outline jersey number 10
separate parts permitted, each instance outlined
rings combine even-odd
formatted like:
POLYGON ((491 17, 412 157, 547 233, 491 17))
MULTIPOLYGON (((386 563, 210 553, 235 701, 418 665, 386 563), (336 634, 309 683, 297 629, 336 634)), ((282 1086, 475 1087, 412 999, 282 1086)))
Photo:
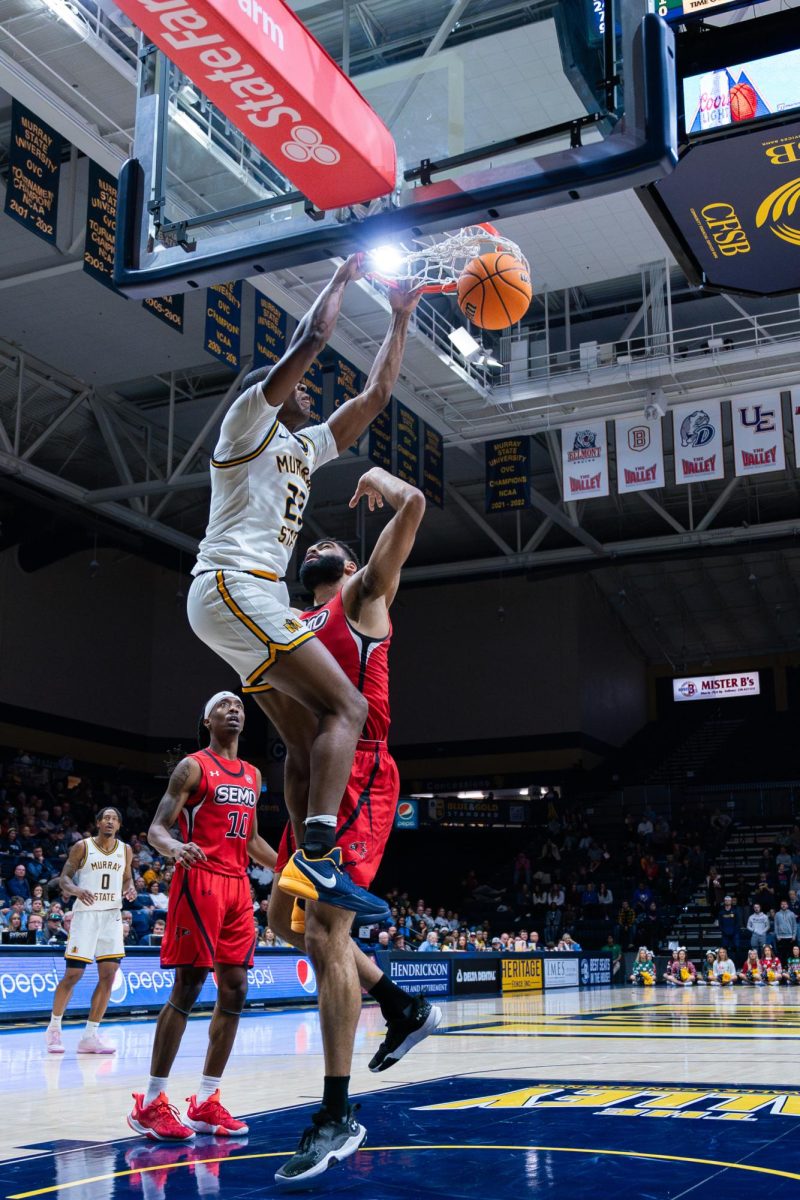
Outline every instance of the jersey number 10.
POLYGON ((249 813, 245 812, 231 811, 227 814, 230 825, 230 829, 227 831, 225 836, 229 838, 246 838, 249 813))

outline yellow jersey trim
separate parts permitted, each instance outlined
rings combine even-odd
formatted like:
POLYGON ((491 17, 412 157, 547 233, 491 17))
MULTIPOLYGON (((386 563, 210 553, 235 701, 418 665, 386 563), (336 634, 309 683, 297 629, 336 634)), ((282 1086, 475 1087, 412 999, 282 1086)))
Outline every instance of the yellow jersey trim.
POLYGON ((212 457, 211 461, 211 465, 218 469, 225 469, 245 464, 253 460, 261 454, 267 447, 273 439, 278 429, 279 423, 276 417, 267 434, 258 447, 250 453, 230 460, 218 460, 212 457))

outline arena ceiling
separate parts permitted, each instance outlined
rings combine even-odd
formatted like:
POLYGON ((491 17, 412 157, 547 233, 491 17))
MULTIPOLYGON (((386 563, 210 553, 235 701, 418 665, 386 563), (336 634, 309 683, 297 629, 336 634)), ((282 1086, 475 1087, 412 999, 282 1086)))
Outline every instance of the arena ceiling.
MULTIPOLYGON (((800 496, 795 469, 754 480, 728 480, 575 504, 561 502, 558 424, 586 411, 609 417, 642 410, 649 393, 660 389, 667 402, 795 383, 799 331, 790 320, 775 335, 775 313, 797 309, 796 301, 738 303, 692 294, 632 192, 514 220, 510 230, 534 264, 539 325, 546 300, 551 323, 594 317, 612 321, 612 341, 641 332, 647 321, 647 294, 638 264, 668 260, 674 321, 687 301, 684 323, 703 351, 602 374, 572 368, 518 382, 506 372, 496 377, 459 358, 444 337, 440 312, 426 309, 412 338, 396 396, 444 434, 446 447, 446 506, 429 511, 408 572, 408 583, 522 574, 533 580, 554 573, 586 570, 645 655, 654 662, 702 662, 743 652, 766 653, 800 646, 800 496), (534 506, 521 514, 485 517, 483 441, 514 431, 533 434, 534 506), (719 323, 734 320, 754 335, 724 359, 702 344, 719 323)), ((21 564, 31 570, 64 553, 117 547, 186 569, 204 527, 208 502, 208 461, 221 415, 237 380, 202 351, 203 297, 187 295, 185 333, 181 338, 141 308, 93 282, 81 269, 87 155, 114 172, 131 148, 136 49, 125 22, 107 0, 98 7, 95 34, 78 34, 42 0, 6 0, 0 11, 0 152, 8 146, 12 94, 56 124, 74 148, 63 168, 69 182, 65 234, 53 248, 0 215, 0 514, 2 546, 19 545, 21 564)), ((443 46, 494 35, 515 37, 551 21, 553 4, 366 0, 353 9, 350 54, 354 74, 423 55, 438 37, 443 46)), ((346 505, 368 460, 345 458, 319 476, 306 526, 310 540, 327 533, 370 547, 380 521, 356 519, 346 505)), ((384 299, 368 286, 351 289, 333 348, 367 369, 388 322, 384 299)), ((262 289, 295 316, 301 316, 332 270, 319 264, 267 277, 262 289)), ((341 56, 341 0, 297 0, 293 6, 333 54, 341 56)), ((666 476, 673 480, 670 428, 666 428, 666 476)))

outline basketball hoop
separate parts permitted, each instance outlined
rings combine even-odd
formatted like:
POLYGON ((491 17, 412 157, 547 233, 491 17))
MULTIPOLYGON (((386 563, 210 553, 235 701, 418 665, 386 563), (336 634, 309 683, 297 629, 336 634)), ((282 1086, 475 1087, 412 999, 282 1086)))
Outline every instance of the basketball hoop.
POLYGON ((459 279, 469 262, 488 251, 509 253, 530 271, 528 261, 516 243, 500 234, 490 223, 466 227, 453 234, 445 234, 439 241, 426 242, 423 238, 413 239, 413 245, 400 244, 378 248, 367 253, 367 265, 374 264, 367 272, 369 277, 392 288, 404 282, 413 288, 419 288, 426 294, 457 292, 459 279))

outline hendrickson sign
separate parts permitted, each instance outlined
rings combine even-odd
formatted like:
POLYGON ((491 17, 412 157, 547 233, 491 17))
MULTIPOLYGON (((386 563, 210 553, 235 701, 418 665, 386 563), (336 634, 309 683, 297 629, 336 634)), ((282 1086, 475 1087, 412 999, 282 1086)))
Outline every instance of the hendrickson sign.
POLYGON ((717 700, 728 698, 746 696, 756 696, 760 694, 760 679, 758 670, 747 673, 680 678, 673 680, 673 698, 677 702, 700 700, 717 700))

